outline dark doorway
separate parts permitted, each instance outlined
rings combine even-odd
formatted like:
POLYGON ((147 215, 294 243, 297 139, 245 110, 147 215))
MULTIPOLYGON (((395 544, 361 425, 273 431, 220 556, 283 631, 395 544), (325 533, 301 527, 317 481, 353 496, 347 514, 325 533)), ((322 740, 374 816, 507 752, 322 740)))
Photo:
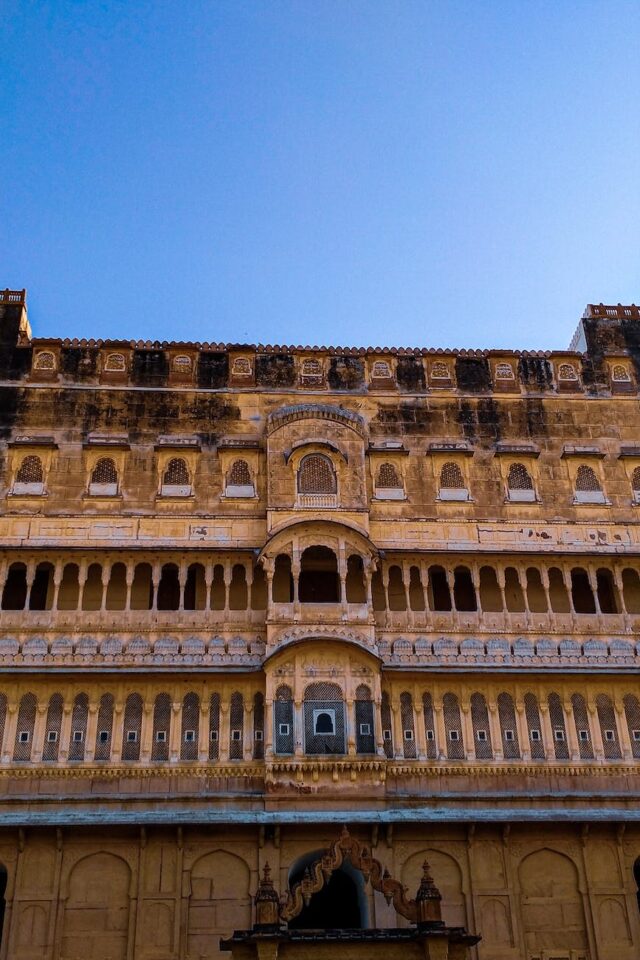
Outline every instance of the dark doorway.
POLYGON ((329 548, 322 546, 315 546, 307 548, 303 553, 301 560, 301 570, 299 580, 299 599, 301 603, 335 603, 340 602, 340 581, 338 573, 336 556, 329 548))
MULTIPOLYGON (((300 915, 288 923, 291 929, 358 929, 363 927, 359 891, 355 880, 346 869, 341 868, 333 872, 328 883, 311 898, 309 905, 304 907, 300 915)), ((305 866, 293 874, 291 880, 292 885, 300 881, 303 877, 305 866)))

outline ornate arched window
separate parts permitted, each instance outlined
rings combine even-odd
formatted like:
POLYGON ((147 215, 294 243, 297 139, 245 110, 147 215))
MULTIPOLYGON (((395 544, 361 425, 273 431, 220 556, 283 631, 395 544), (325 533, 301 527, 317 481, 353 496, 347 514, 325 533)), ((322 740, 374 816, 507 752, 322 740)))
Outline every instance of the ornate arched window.
POLYGON ((451 377, 449 365, 443 361, 435 361, 431 367, 431 379, 437 381, 450 381, 451 377))
POLYGON ((13 489, 13 494, 41 494, 44 489, 44 474, 43 465, 40 457, 33 455, 29 455, 22 460, 16 474, 13 489))
POLYGON ((570 382, 578 382, 578 376, 574 365, 570 363, 561 363, 558 368, 558 377, 559 381, 570 382))
POLYGON ((96 463, 91 474, 89 486, 89 494, 97 496, 113 496, 117 494, 118 490, 118 476, 116 467, 113 459, 106 457, 102 457, 96 463))
POLYGON ((612 374, 611 372, 612 381, 619 383, 628 383, 631 381, 631 377, 626 366, 622 364, 614 364, 612 368, 612 374))
POLYGON ((575 503, 605 503, 605 497, 601 485, 593 468, 590 466, 583 464, 578 467, 576 475, 575 488, 575 503))
POLYGON ((275 750, 276 754, 285 755, 294 754, 294 727, 293 696, 291 688, 286 685, 282 685, 277 688, 274 702, 275 750))
POLYGON ((444 500, 458 500, 463 501, 469 499, 469 493, 459 464, 453 461, 444 462, 440 472, 439 493, 439 499, 444 500))
POLYGON ((633 499, 636 503, 640 502, 640 467, 636 467, 633 472, 632 477, 632 487, 633 499))
POLYGON ((336 505, 337 482, 333 464, 330 458, 322 454, 314 453, 303 457, 299 465, 297 481, 299 506, 330 507, 336 505))
POLYGON ((161 494, 164 496, 191 496, 191 486, 189 473, 186 462, 183 458, 174 457, 170 459, 167 464, 162 477, 161 494))
POLYGON ((504 363, 498 363, 495 368, 495 378, 502 381, 515 379, 513 367, 510 363, 502 362, 504 363))
POLYGON ((36 354, 33 365, 34 370, 43 371, 54 371, 56 367, 55 354, 49 351, 41 351, 36 354))
POLYGON ((375 492, 378 499, 404 499, 404 492, 401 478, 396 466, 390 462, 384 462, 379 466, 376 478, 375 492))
POLYGON ((356 690, 355 706, 356 740, 356 753, 361 754, 375 754, 374 711, 374 706, 372 701, 370 688, 364 684, 360 684, 356 690))
POLYGON ((255 493, 254 485, 250 469, 246 460, 242 459, 238 459, 233 462, 228 472, 225 493, 227 497, 253 497, 255 493))
POLYGON ((521 463, 512 463, 509 468, 507 482, 508 499, 512 501, 525 502, 533 502, 535 499, 535 492, 532 478, 526 467, 521 463))
POLYGON ((112 353, 107 355, 104 366, 104 371, 113 373, 120 372, 125 372, 126 368, 126 363, 124 355, 120 353, 112 353))
POLYGON ((373 363, 372 370, 372 379, 388 379, 392 378, 392 372, 389 362, 382 360, 378 360, 373 363))

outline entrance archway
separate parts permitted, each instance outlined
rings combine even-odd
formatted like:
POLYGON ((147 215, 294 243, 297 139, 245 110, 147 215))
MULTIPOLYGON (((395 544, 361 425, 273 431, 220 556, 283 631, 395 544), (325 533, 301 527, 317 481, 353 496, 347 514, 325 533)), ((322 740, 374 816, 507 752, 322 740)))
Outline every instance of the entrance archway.
MULTIPOLYGON (((336 928, 361 929, 368 926, 368 907, 362 873, 354 868, 346 859, 339 868, 333 871, 329 880, 319 891, 312 896, 308 906, 304 907, 299 915, 289 921, 289 929, 332 929, 336 928)), ((291 869, 289 876, 289 885, 291 889, 303 879, 306 870, 324 854, 324 850, 316 850, 297 860, 291 869)))

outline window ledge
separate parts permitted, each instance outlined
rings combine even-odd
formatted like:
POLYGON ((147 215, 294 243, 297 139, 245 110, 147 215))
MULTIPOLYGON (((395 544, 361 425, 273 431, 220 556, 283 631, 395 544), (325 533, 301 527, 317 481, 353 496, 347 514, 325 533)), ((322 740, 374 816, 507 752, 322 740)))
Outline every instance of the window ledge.
POLYGON ((46 499, 49 495, 45 490, 35 491, 19 490, 11 489, 7 495, 9 497, 17 499, 46 499))
POLYGON ((408 498, 404 491, 398 490, 397 494, 385 495, 380 490, 376 490, 373 497, 371 498, 373 502, 379 501, 388 502, 404 502, 408 500, 408 498))
POLYGON ((611 506, 611 501, 603 496, 602 498, 596 499, 585 500, 581 499, 573 498, 572 503, 575 506, 611 506))

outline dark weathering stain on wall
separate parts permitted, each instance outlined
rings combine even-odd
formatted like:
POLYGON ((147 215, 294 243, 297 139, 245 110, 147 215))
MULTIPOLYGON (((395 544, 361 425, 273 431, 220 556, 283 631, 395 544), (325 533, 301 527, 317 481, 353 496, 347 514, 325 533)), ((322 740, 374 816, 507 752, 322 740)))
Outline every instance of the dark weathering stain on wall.
POLYGON ((98 354, 95 349, 75 347, 70 347, 61 349, 60 362, 60 368, 63 376, 74 381, 85 381, 93 379, 96 375, 97 359, 98 354))
POLYGON ((483 398, 476 400, 460 400, 457 413, 457 420, 464 438, 470 442, 487 441, 494 442, 500 440, 503 435, 503 413, 499 404, 492 398, 483 398))
POLYGON ((330 388, 338 390, 356 390, 362 388, 364 384, 364 363, 362 359, 358 357, 333 357, 330 362, 330 366, 328 376, 328 381, 330 388))
POLYGON ((490 391, 492 387, 489 365, 488 361, 484 358, 456 357, 456 380, 458 389, 462 391, 474 393, 481 392, 490 391))
POLYGON ((199 388, 206 389, 216 389, 225 387, 228 383, 229 365, 228 353, 203 351, 199 354, 197 374, 197 384, 199 388))
POLYGON ((551 366, 548 360, 543 357, 521 357, 518 362, 519 375, 523 383, 528 389, 540 391, 548 391, 553 389, 553 378, 551 366))
POLYGON ((294 357, 287 354, 264 354, 256 356, 256 382, 257 386, 274 387, 292 387, 296 381, 296 374, 294 357))
POLYGON ((168 375, 168 359, 166 353, 162 350, 135 350, 133 355, 132 374, 132 381, 137 386, 166 386, 168 375))
POLYGON ((426 386, 424 367, 420 358, 411 357, 399 357, 397 363, 396 375, 398 384, 400 388, 410 391, 416 392, 425 390, 426 386))

